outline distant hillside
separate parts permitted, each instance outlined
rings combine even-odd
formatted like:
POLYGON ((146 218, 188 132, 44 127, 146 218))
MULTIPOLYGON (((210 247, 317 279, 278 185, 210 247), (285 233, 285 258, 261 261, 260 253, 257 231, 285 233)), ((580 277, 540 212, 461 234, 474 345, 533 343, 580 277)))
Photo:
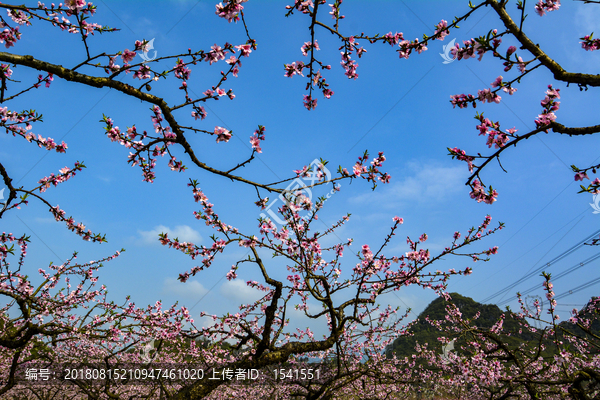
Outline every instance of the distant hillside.
MULTIPOLYGON (((597 310, 593 312, 587 311, 587 306, 591 303, 588 303, 583 309, 579 311, 579 317, 584 317, 593 321, 590 326, 590 329, 597 337, 600 336, 600 312, 597 310)), ((562 321, 559 325, 570 332, 575 334, 581 337, 584 337, 600 345, 600 340, 594 338, 590 335, 582 330, 579 326, 568 321, 562 321)), ((600 354, 600 349, 591 347, 590 349, 593 354, 600 354)), ((593 297, 591 301, 595 301, 598 297, 593 297)))
MULTIPOLYGON (((439 297, 430 303, 424 311, 419 316, 419 321, 410 330, 415 336, 401 336, 394 341, 390 353, 388 350, 388 358, 394 353, 399 357, 409 357, 414 353, 414 349, 417 342, 422 345, 428 342, 428 348, 437 348, 441 352, 442 345, 437 339, 438 337, 447 336, 429 324, 425 319, 428 315, 430 319, 441 321, 445 320, 447 302, 443 298, 439 297)), ((461 312, 464 318, 473 318, 479 310, 480 316, 475 324, 480 328, 487 329, 492 327, 504 313, 500 308, 495 305, 487 305, 479 303, 468 297, 465 297, 457 293, 451 293, 450 296, 461 312)), ((534 339, 534 335, 528 332, 520 334, 516 333, 508 339, 508 343, 516 346, 524 341, 530 341, 534 339)), ((504 328, 511 332, 518 332, 518 323, 513 319, 507 316, 504 323, 504 328)), ((466 345, 465 338, 458 338, 455 344, 455 348, 466 345)))

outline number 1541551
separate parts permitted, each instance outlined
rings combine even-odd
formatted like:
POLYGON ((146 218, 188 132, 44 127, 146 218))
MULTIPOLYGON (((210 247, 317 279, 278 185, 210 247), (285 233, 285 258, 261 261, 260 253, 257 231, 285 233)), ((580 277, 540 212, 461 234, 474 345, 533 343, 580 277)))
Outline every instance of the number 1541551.
POLYGON ((273 372, 274 372, 275 380, 306 380, 319 379, 319 370, 310 368, 290 369, 281 368, 279 369, 274 369, 273 372))

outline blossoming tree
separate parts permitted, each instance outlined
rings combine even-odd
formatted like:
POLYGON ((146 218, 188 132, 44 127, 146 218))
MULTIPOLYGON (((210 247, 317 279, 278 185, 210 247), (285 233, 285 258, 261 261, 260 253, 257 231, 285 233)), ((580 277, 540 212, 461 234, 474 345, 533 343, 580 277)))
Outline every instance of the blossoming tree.
MULTIPOLYGON (((164 311, 160 302, 142 309, 129 300, 119 306, 105 299, 105 287, 94 289, 100 264, 119 255, 83 264, 74 263, 74 257, 61 265, 39 270, 44 283, 35 286, 24 269, 28 237, 4 233, 0 237, 0 295, 9 300, 0 310, 3 331, 0 337, 0 357, 4 366, 0 394, 19 396, 47 394, 52 390, 17 384, 19 368, 37 362, 95 365, 110 371, 128 362, 147 367, 153 363, 197 365, 206 371, 261 371, 260 385, 236 385, 230 380, 201 376, 191 381, 167 375, 121 385, 120 378, 104 376, 101 386, 82 378, 61 387, 63 397, 84 395, 89 398, 166 397, 180 399, 302 396, 308 399, 342 397, 358 392, 361 398, 385 396, 426 379, 452 382, 457 373, 476 386, 473 396, 546 395, 549 391, 533 389, 535 375, 516 376, 513 366, 498 374, 496 359, 512 355, 494 335, 501 331, 501 323, 488 334, 465 325, 456 311, 448 310, 457 332, 474 332, 486 346, 474 341, 475 359, 462 358, 462 369, 448 366, 432 353, 422 352, 435 369, 415 368, 415 360, 387 360, 381 350, 404 331, 394 309, 376 304, 379 297, 411 285, 442 291, 451 275, 467 275, 473 269, 434 271, 429 266, 448 255, 466 256, 477 261, 496 253, 497 247, 475 252, 464 248, 496 231, 489 216, 465 234, 456 232, 444 250, 433 256, 423 245, 428 235, 406 239, 411 251, 401 255, 385 254, 404 219, 393 217, 389 233, 378 248, 363 245, 353 266, 341 265, 352 240, 324 246, 324 238, 349 221, 346 215, 320 233, 313 228, 326 199, 312 200, 300 190, 287 191, 283 186, 297 177, 314 176, 310 189, 330 184, 339 191, 341 181, 365 180, 374 187, 392 179, 382 168, 386 158, 382 151, 372 158, 365 152, 351 168, 339 167, 336 177, 325 174, 325 162, 300 168, 290 178, 271 184, 238 174, 260 152, 268 128, 261 125, 250 135, 251 154, 231 169, 218 169, 202 161, 188 137, 195 134, 211 135, 217 143, 228 143, 233 132, 221 126, 205 127, 206 101, 236 97, 225 85, 229 78, 237 78, 244 57, 251 57, 257 47, 244 18, 244 0, 231 0, 216 5, 216 14, 230 22, 241 22, 247 35, 246 43, 214 45, 208 50, 192 50, 134 63, 136 53, 149 51, 151 42, 142 38, 127 48, 94 54, 89 45, 95 33, 110 33, 116 30, 91 21, 97 7, 82 0, 69 0, 62 4, 26 6, 0 4, 7 12, 0 39, 11 52, 0 52, 0 103, 26 98, 43 86, 50 89, 57 78, 88 87, 111 89, 149 105, 153 134, 135 125, 121 130, 109 114, 101 117, 107 138, 130 150, 127 162, 142 169, 143 181, 154 182, 157 157, 167 157, 170 170, 184 173, 190 164, 196 173, 205 172, 256 188, 256 206, 265 210, 270 192, 287 199, 277 212, 285 223, 279 226, 269 219, 260 219, 256 232, 245 232, 221 219, 196 180, 189 179, 191 195, 201 208, 192 215, 215 232, 210 246, 184 242, 162 233, 159 242, 200 261, 199 265, 178 275, 181 283, 209 268, 228 246, 248 248, 250 256, 233 264, 226 279, 238 279, 238 269, 251 270, 256 278, 246 283, 263 294, 257 302, 241 305, 238 312, 221 315, 200 314, 214 321, 206 327, 196 326, 187 309, 173 306, 164 311), (16 52, 26 27, 35 23, 80 36, 82 61, 70 68, 16 52), (331 361, 318 379, 297 378, 284 385, 268 372, 281 365, 307 368, 302 357, 331 361), (197 97, 189 87, 194 67, 202 63, 225 65, 218 80, 197 97), (310 327, 294 331, 288 328, 290 310, 299 309, 311 320, 326 320, 327 332, 318 339, 310 327), (163 80, 176 86, 182 98, 172 99, 150 93, 163 80), (150 359, 129 350, 152 337, 159 343, 150 359), (21 70, 38 70, 42 73, 28 84, 16 78, 21 70), (273 271, 283 263, 290 274, 283 280, 273 271), (179 118, 178 109, 189 111, 187 120, 179 118), (184 152, 185 159, 176 158, 174 148, 184 152), (209 341, 207 346, 198 345, 198 339, 209 341), (516 389, 515 379, 526 380, 516 389), (16 268, 8 259, 18 257, 16 268), (70 286, 73 278, 79 281, 74 289, 70 286), (508 384, 507 392, 496 388, 508 384)), ((506 73, 515 65, 520 73, 508 82, 501 76, 476 95, 451 95, 452 105, 461 108, 480 103, 501 101, 500 90, 513 96, 521 79, 539 67, 548 68, 559 82, 576 83, 582 88, 599 86, 600 77, 565 71, 522 32, 526 4, 519 2, 520 19, 513 19, 506 10, 507 2, 486 0, 450 23, 438 22, 435 34, 408 42, 401 33, 371 36, 342 34, 342 0, 335 0, 324 12, 325 2, 298 1, 287 7, 287 15, 299 13, 307 17, 310 36, 299 51, 310 60, 285 64, 283 74, 308 78, 303 104, 309 111, 317 107, 317 90, 328 100, 335 94, 323 74, 333 68, 316 58, 318 28, 340 40, 342 71, 350 79, 357 79, 357 61, 366 51, 357 41, 380 42, 398 47, 400 59, 425 51, 430 40, 442 40, 462 21, 487 6, 496 12, 505 28, 455 46, 451 53, 460 60, 491 54, 502 62, 506 73), (501 51, 502 37, 513 36, 534 59, 524 60, 513 45, 501 51), (321 16, 331 16, 333 24, 321 22, 321 16)), ((534 131, 518 136, 516 127, 501 132, 500 125, 477 113, 478 130, 495 153, 473 156, 458 148, 449 149, 451 155, 469 164, 471 198, 493 204, 498 192, 483 184, 480 174, 489 163, 522 140, 550 129, 561 134, 588 135, 600 131, 598 126, 570 128, 556 122, 561 90, 550 84, 546 92, 534 131)), ((74 177, 86 165, 78 162, 40 179, 38 186, 28 189, 14 185, 11 173, 0 162, 0 174, 9 194, 0 216, 14 212, 32 198, 46 205, 54 218, 83 239, 103 243, 107 237, 91 231, 44 198, 45 191, 74 177)), ((0 110, 5 132, 52 152, 66 153, 68 145, 32 133, 42 116, 34 110, 18 112, 3 106, 0 110)), ((583 383, 599 359, 585 358, 561 375, 547 364, 539 364, 549 375, 543 385, 557 385, 575 398, 587 387, 583 383)), ((559 9, 559 1, 540 1, 534 7, 539 15, 559 9)), ((581 40, 585 50, 597 50, 598 44, 591 34, 581 40)), ((599 165, 573 169, 580 181, 599 165)), ((595 192, 600 186, 598 178, 582 189, 595 192)), ((565 349, 564 360, 575 357, 565 349)), ((584 343, 575 338, 576 348, 584 343)))

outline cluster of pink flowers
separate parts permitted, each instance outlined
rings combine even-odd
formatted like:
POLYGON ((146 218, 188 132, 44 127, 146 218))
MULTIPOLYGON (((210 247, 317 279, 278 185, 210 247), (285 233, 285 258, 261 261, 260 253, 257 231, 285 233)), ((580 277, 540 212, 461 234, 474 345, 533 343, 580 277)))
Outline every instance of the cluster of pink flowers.
POLYGON ((261 142, 265 140, 265 127, 261 125, 259 125, 257 130, 255 130, 253 134, 250 138, 250 142, 252 146, 253 150, 254 150, 259 153, 262 153, 262 150, 260 146, 261 142))
POLYGON ((402 32, 397 32, 393 35, 391 31, 389 32, 383 36, 383 39, 384 43, 388 43, 392 46, 394 46, 405 40, 402 32))
POLYGON ((517 90, 516 88, 511 88, 513 87, 509 85, 511 84, 509 83, 502 82, 503 78, 502 76, 498 76, 495 81, 491 83, 492 88, 493 87, 500 87, 504 91, 510 95, 514 94, 517 90))
POLYGON ((340 14, 340 7, 343 1, 344 0, 335 0, 333 4, 329 4, 332 10, 328 13, 332 16, 332 19, 336 19, 336 20, 345 18, 345 16, 341 15, 340 14))
MULTIPOLYGON (((383 152, 379 152, 377 157, 372 160, 370 168, 364 165, 368 158, 368 152, 365 152, 363 156, 358 158, 358 160, 353 167, 353 177, 361 177, 369 182, 373 182, 373 187, 376 187, 376 181, 378 180, 384 183, 389 183, 391 176, 387 173, 380 172, 378 168, 382 166, 383 163, 386 159, 383 152)), ((350 174, 346 168, 342 168, 341 172, 343 176, 350 176, 350 174)))
POLYGON ((553 10, 558 10, 560 6, 560 0, 539 0, 535 6, 536 13, 541 16, 545 15, 546 12, 555 11, 553 10))
POLYGON ((56 175, 53 173, 49 176, 41 179, 37 182, 41 185, 38 190, 42 193, 46 191, 51 185, 55 186, 66 181, 76 175, 76 172, 81 171, 86 166, 76 161, 74 168, 70 169, 66 167, 59 170, 60 174, 56 175))
POLYGON ((316 40, 315 41, 314 43, 309 42, 305 42, 303 46, 301 47, 301 51, 304 56, 307 56, 309 51, 310 51, 313 49, 318 51, 319 50, 320 50, 319 46, 316 40))
POLYGON ((139 41, 141 40, 136 40, 134 44, 134 51, 148 52, 150 49, 150 43, 149 41, 144 39, 145 40, 139 41))
POLYGON ((261 199, 254 203, 258 206, 261 207, 262 210, 264 210, 269 201, 269 197, 268 197, 261 199))
MULTIPOLYGON (((162 122, 164 119, 161 109, 156 105, 152 107, 153 114, 154 114, 151 118, 156 133, 161 133, 165 139, 175 139, 176 135, 172 131, 170 126, 168 125, 165 127, 162 126, 162 122)), ((135 132, 129 132, 131 134, 135 132)), ((163 153, 160 155, 164 155, 164 151, 163 153)))
POLYGON ((8 9, 7 13, 12 20, 16 23, 20 25, 23 25, 30 26, 32 22, 28 21, 32 18, 32 16, 28 16, 26 13, 21 10, 8 9))
MULTIPOLYGON (((572 313, 572 317, 568 321, 575 324, 580 324, 584 327, 588 329, 591 327, 591 320, 581 316, 578 312, 574 309, 572 313)), ((585 308, 580 311, 587 312, 587 313, 592 314, 598 310, 600 310, 600 297, 596 297, 591 300, 590 301, 585 308)), ((598 238, 594 240, 599 240, 598 238)))
POLYGON ((400 58, 408 59, 414 49, 419 55, 424 51, 428 50, 424 43, 420 43, 418 37, 413 41, 403 40, 397 44, 401 48, 397 51, 400 58))
POLYGON ((514 46, 509 46, 507 49, 505 57, 508 60, 503 62, 504 70, 506 72, 510 70, 514 64, 513 62, 509 60, 511 55, 516 51, 516 47, 514 46))
POLYGON ((241 65, 241 63, 237 57, 232 55, 230 58, 226 60, 226 63, 231 65, 233 66, 232 70, 232 74, 234 77, 238 77, 239 69, 239 68, 241 65))
POLYGON ((237 278, 237 275, 236 270, 234 265, 232 268, 226 275, 227 280, 231 281, 232 280, 237 278))
POLYGON ((593 39, 593 32, 592 34, 584 36, 583 38, 579 38, 582 40, 581 44, 583 49, 587 51, 594 51, 600 49, 600 39, 593 39))
MULTIPOLYGON (((509 71, 514 66, 512 65, 517 64, 517 67, 521 73, 525 73, 526 72, 527 64, 531 61, 527 62, 524 62, 522 58, 523 57, 518 56, 517 58, 516 56, 516 61, 506 60, 508 61, 503 62, 505 72, 509 71)), ((510 46, 507 50, 506 58, 509 59, 510 55, 516 51, 516 47, 514 46, 510 46)))
POLYGON ((348 37, 350 38, 344 39, 344 43, 340 49, 340 50, 344 49, 341 53, 341 64, 345 71, 345 75, 350 79, 357 79, 358 75, 356 71, 358 67, 357 61, 351 58, 352 54, 355 52, 360 59, 363 53, 367 51, 362 47, 360 47, 358 43, 353 36, 348 37))
POLYGON ((6 258, 9 253, 14 253, 14 249, 8 247, 6 243, 11 243, 16 242, 20 247, 21 252, 23 257, 26 255, 27 243, 30 239, 24 235, 19 238, 15 237, 12 233, 3 232, 0 236, 0 262, 4 263, 6 258))
POLYGON ((191 256, 192 259, 195 259, 197 255, 204 253, 199 251, 199 247, 194 244, 195 243, 189 242, 180 242, 178 238, 172 240, 168 238, 168 233, 160 233, 159 236, 159 241, 161 244, 182 252, 191 256))
POLYGON ((306 66, 305 65, 302 61, 296 61, 298 62, 293 62, 290 64, 285 64, 284 66, 285 72, 284 76, 287 77, 291 77, 297 74, 301 76, 305 76, 303 74, 303 70, 306 66))
POLYGON ((241 56, 245 57, 249 57, 249 56, 252 51, 253 45, 248 43, 244 44, 235 46, 235 49, 239 50, 241 54, 241 56))
POLYGON ((483 202, 487 204, 493 204, 497 199, 498 195, 497 191, 490 186, 486 194, 485 186, 483 186, 479 180, 475 179, 472 183, 471 188, 473 189, 470 193, 470 197, 478 202, 483 202))
POLYGON ((187 69, 186 63, 182 60, 178 58, 176 65, 173 70, 176 77, 183 80, 188 80, 190 75, 191 71, 188 67, 187 69))
POLYGON ((239 14, 244 9, 242 4, 248 0, 226 0, 224 6, 221 2, 217 4, 215 14, 222 18, 226 19, 230 24, 233 20, 236 22, 240 20, 239 14))
POLYGON ((576 180, 574 181, 582 181, 585 179, 590 179, 585 171, 578 171, 575 175, 574 179, 576 180))
POLYGON ((66 214, 64 210, 60 209, 58 205, 49 209, 54 216, 56 221, 64 221, 66 224, 68 229, 76 234, 80 236, 85 240, 95 242, 106 242, 105 237, 98 234, 93 234, 89 229, 86 231, 86 226, 81 223, 75 224, 75 220, 71 217, 65 217, 66 214))
POLYGON ((535 121, 537 127, 541 127, 549 125, 556 120, 556 115, 553 113, 558 110, 561 103, 554 100, 560 99, 559 89, 553 89, 552 85, 549 85, 545 98, 541 102, 542 107, 544 108, 542 112, 535 121))
POLYGON ((100 31, 103 29, 102 25, 101 25, 97 23, 89 23, 85 20, 81 20, 81 29, 83 33, 84 36, 88 36, 91 32, 92 36, 96 30, 100 31))
POLYGON ((430 258, 430 254, 428 250, 420 249, 417 251, 406 252, 405 256, 407 260, 426 263, 430 258))
MULTIPOLYGON (((149 79, 151 76, 150 71, 151 73, 150 67, 145 64, 142 64, 136 72, 134 73, 133 78, 142 80, 149 79)), ((121 67, 117 66, 117 70, 121 67)))
POLYGON ((123 62, 127 64, 132 61, 135 57, 137 53, 134 51, 130 51, 129 49, 125 49, 122 54, 121 56, 123 60, 123 62))
POLYGON ((501 100, 501 96, 498 95, 494 92, 493 92, 488 88, 483 90, 478 90, 478 100, 483 103, 487 102, 486 101, 490 103, 495 102, 493 103, 499 104, 501 100))
POLYGON ((475 98, 473 95, 469 94, 467 95, 463 93, 464 94, 450 95, 451 100, 450 101, 454 109, 457 105, 460 108, 465 108, 471 103, 475 109, 476 105, 475 98))
POLYGON ((303 103, 306 109, 307 108, 309 110, 315 109, 317 105, 317 99, 313 99, 311 95, 303 95, 303 103))
MULTIPOLYGON (((320 70, 313 73, 312 68, 309 76, 310 82, 307 86, 310 90, 308 96, 304 96, 304 104, 306 108, 310 110, 316 108, 316 100, 312 101, 312 91, 314 87, 321 89, 325 98, 329 99, 334 93, 333 91, 329 89, 329 85, 322 76, 320 70), (311 100, 308 100, 309 96, 311 100)), ((286 65, 286 76, 293 76, 299 70, 299 74, 302 75, 302 69, 307 68, 313 64, 305 65, 299 62, 298 64, 294 63, 291 65, 286 65)), ((320 64, 324 69, 330 69, 332 66, 320 64)))
POLYGON ((485 254, 490 255, 497 254, 498 250, 498 246, 495 246, 493 247, 488 250, 484 252, 485 254))
POLYGON ((51 83, 54 79, 54 77, 52 73, 50 73, 45 77, 44 78, 42 74, 38 75, 38 80, 35 84, 31 85, 35 88, 39 88, 40 84, 43 82, 45 82, 45 87, 48 88, 50 87, 51 83))
POLYGON ((476 119, 479 119, 480 124, 475 127, 480 131, 479 135, 487 135, 487 144, 490 149, 493 145, 496 148, 500 148, 505 146, 509 139, 509 136, 513 136, 517 129, 513 127, 505 132, 500 131, 500 122, 494 122, 484 117, 482 112, 481 114, 477 114, 476 119))
MULTIPOLYGON (((7 49, 15 45, 16 42, 21 38, 21 34, 18 26, 14 27, 7 27, 2 31, 0 33, 0 43, 4 43, 7 49)), ((1 23, 5 26, 7 25, 1 23)))
POLYGON ((211 51, 205 54, 205 61, 209 62, 210 65, 215 62, 226 59, 225 58, 225 50, 216 44, 215 43, 212 47, 211 45, 211 51))
POLYGON ((70 9, 73 11, 80 11, 87 6, 87 1, 85 0, 65 0, 64 4, 70 9))
MULTIPOLYGON (((580 170, 576 167, 572 165, 572 169, 576 172, 574 176, 574 181, 582 181, 585 179, 590 179, 587 174, 587 170, 591 169, 593 173, 597 172, 595 168, 589 168, 585 170, 580 170)), ((585 190, 592 193, 596 194, 600 193, 600 178, 595 178, 588 186, 585 190)), ((594 245, 597 241, 599 240, 595 240, 594 245)))
POLYGON ((311 12, 310 8, 315 6, 312 0, 295 0, 294 5, 292 6, 288 5, 284 8, 290 10, 290 14, 294 9, 296 9, 304 14, 308 14, 311 12))
POLYGON ((196 120, 200 118, 202 120, 206 118, 207 114, 207 113, 204 107, 203 106, 193 105, 193 111, 191 112, 191 116, 196 120))
MULTIPOLYGON (((115 125, 112 120, 104 115, 103 121, 106 125, 105 130, 109 139, 114 142, 117 142, 125 147, 134 149, 135 153, 130 153, 128 157, 128 162, 133 166, 140 165, 142 168, 144 181, 153 182, 155 177, 154 168, 157 161, 153 158, 145 159, 140 153, 145 150, 150 154, 149 148, 143 143, 143 139, 148 137, 147 132, 138 133, 135 126, 128 128, 125 134, 115 125)), ((163 139, 172 139, 176 136, 167 129, 163 129, 160 123, 163 119, 159 108, 156 105, 153 109, 154 114, 152 117, 156 132, 163 132, 163 139)), ((164 156, 166 153, 166 147, 171 144, 171 140, 165 140, 162 148, 155 146, 152 154, 154 157, 159 156, 164 156)))
MULTIPOLYGON (((114 73, 119 71, 121 68, 121 66, 117 64, 115 64, 115 59, 116 61, 117 56, 109 56, 109 63, 105 68, 105 72, 108 74, 114 73)), ((140 77, 136 75, 135 77, 140 77)))
MULTIPOLYGON (((61 29, 76 34, 80 32, 79 27, 84 37, 97 31, 101 32, 106 31, 112 31, 112 28, 104 27, 100 24, 96 23, 90 23, 86 21, 88 15, 93 15, 97 8, 90 2, 83 0, 68 0, 64 2, 65 9, 62 3, 56 8, 53 2, 49 10, 43 3, 38 2, 38 7, 43 10, 53 26, 57 26, 61 29), (63 14, 69 17, 75 15, 79 15, 80 26, 73 25, 63 14)), ((39 18, 37 14, 31 14, 35 16, 39 18)))
POLYGON ((448 25, 446 20, 442 20, 434 27, 436 28, 434 34, 435 35, 439 35, 436 40, 440 40, 443 41, 445 37, 449 35, 449 30, 447 29, 448 25))
POLYGON ((176 157, 172 156, 168 163, 169 168, 173 171, 176 171, 181 172, 187 169, 187 167, 183 165, 183 162, 181 161, 176 161, 176 157))
POLYGON ((485 48, 476 40, 472 38, 471 40, 463 41, 464 47, 461 48, 457 42, 454 47, 451 51, 451 54, 459 60, 473 58, 477 57, 480 62, 485 52, 485 48))
POLYGON ((32 127, 31 123, 38 121, 41 117, 36 114, 34 110, 26 111, 19 113, 11 111, 6 107, 0 107, 0 125, 15 136, 19 135, 29 142, 35 142, 41 149, 42 147, 48 150, 54 150, 59 153, 65 153, 67 149, 67 145, 64 141, 60 144, 58 144, 51 138, 45 138, 40 135, 36 135, 30 131, 32 127), (25 124, 25 127, 18 125, 20 124, 25 124))
POLYGON ((341 54, 342 60, 340 64, 341 64, 345 71, 345 75, 350 79, 357 79, 358 75, 356 71, 358 67, 358 62, 357 64, 356 60, 352 60, 349 52, 341 52, 341 54))
POLYGON ((0 64, 0 78, 5 79, 7 79, 11 77, 13 72, 8 64, 0 64))
MULTIPOLYGON (((231 99, 235 98, 235 96, 233 93, 232 88, 227 91, 218 87, 217 88, 213 87, 212 89, 209 89, 202 93, 207 97, 205 98, 212 98, 216 100, 218 100, 220 96, 221 97, 226 95, 231 99)), ((185 88, 188 85, 184 85, 185 88)), ((202 99, 203 101, 206 99, 202 99)))
POLYGON ((216 142, 218 143, 222 141, 227 142, 228 142, 232 135, 231 131, 230 131, 225 128, 219 126, 215 126, 214 133, 214 135, 218 135, 217 136, 216 142))

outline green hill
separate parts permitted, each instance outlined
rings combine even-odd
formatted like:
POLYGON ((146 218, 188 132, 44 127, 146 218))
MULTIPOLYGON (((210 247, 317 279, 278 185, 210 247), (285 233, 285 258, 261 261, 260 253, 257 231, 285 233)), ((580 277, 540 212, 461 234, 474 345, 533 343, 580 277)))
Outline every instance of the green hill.
MULTIPOLYGON (((409 357, 414 353, 417 342, 421 345, 427 343, 429 348, 436 348, 441 352, 442 346, 437 337, 443 337, 456 338, 440 331, 426 321, 424 317, 434 320, 445 321, 447 303, 441 296, 430 303, 420 315, 417 322, 409 331, 413 336, 404 335, 396 339, 387 353, 389 358, 395 353, 397 357, 409 357)), ((472 319, 480 311, 480 316, 475 323, 478 328, 489 329, 498 321, 501 315, 505 314, 504 329, 514 333, 506 339, 511 345, 516 346, 523 342, 535 339, 535 335, 528 332, 518 333, 520 325, 505 312, 495 305, 481 304, 468 297, 463 296, 457 293, 451 293, 450 296, 461 312, 464 318, 472 319)), ((455 346, 457 352, 461 346, 466 346, 465 337, 456 339, 455 346)))
POLYGON ((595 310, 591 311, 587 310, 588 306, 591 302, 597 301, 597 297, 593 297, 587 305, 579 311, 578 316, 591 320, 590 328, 592 335, 586 332, 575 324, 568 321, 564 321, 559 324, 559 326, 572 333, 580 337, 585 338, 597 346, 590 346, 590 350, 592 354, 600 354, 600 310, 596 308, 595 310))

